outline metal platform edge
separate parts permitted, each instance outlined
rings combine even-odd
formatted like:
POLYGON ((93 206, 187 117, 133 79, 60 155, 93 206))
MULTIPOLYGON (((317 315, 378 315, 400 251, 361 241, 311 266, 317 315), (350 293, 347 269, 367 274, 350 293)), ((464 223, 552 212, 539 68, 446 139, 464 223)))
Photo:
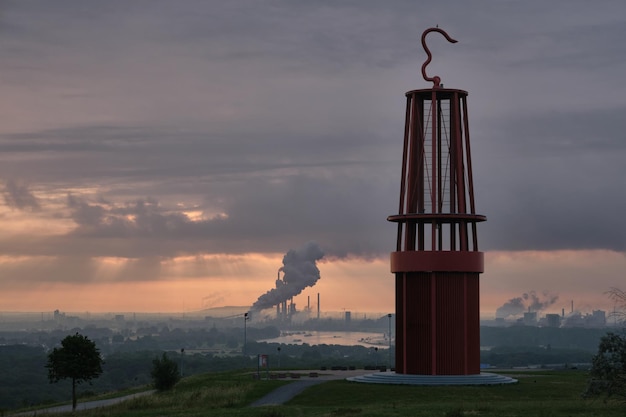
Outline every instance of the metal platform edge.
POLYGON ((348 381, 363 383, 406 385, 441 386, 483 385, 497 385, 519 383, 516 379, 509 377, 492 373, 483 373, 472 375, 424 375, 398 374, 394 372, 383 372, 379 373, 366 374, 347 378, 348 381))

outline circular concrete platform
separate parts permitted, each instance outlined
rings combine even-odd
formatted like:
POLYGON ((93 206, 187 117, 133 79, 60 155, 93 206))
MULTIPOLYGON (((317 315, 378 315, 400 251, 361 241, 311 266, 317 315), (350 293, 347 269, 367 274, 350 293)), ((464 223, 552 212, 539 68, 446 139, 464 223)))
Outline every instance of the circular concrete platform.
POLYGON ((458 385, 496 385, 517 383, 517 380, 509 377, 491 373, 484 373, 472 375, 423 375, 397 374, 394 372, 381 372, 377 373, 367 374, 346 378, 350 381, 364 383, 385 384, 408 385, 441 386, 445 385, 449 386, 458 385))

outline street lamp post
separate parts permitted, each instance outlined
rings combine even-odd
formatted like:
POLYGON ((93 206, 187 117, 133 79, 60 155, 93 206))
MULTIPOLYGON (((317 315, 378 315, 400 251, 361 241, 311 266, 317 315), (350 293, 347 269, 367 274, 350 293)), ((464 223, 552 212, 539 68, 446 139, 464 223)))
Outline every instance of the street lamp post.
POLYGON ((375 364, 375 367, 378 371, 378 347, 374 347, 375 364))
POLYGON ((389 368, 390 370, 392 369, 391 364, 391 342, 392 338, 391 331, 391 321, 392 315, 390 312, 388 315, 389 326, 388 339, 389 343, 388 356, 389 356, 388 360, 389 364, 389 368))
POLYGON ((244 357, 247 353, 247 329, 247 322, 249 318, 249 313, 247 312, 245 313, 244 314, 244 338, 243 351, 244 357))
POLYGON ((181 348, 180 353, 181 351, 180 368, 180 373, 181 377, 184 376, 183 369, 183 360, 185 348, 181 348))

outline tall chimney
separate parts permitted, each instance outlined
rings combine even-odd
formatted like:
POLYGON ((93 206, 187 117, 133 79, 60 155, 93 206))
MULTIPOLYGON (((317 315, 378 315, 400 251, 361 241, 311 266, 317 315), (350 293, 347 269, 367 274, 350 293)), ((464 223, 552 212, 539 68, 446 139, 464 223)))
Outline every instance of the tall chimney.
POLYGON ((317 296, 317 318, 319 321, 320 317, 320 293, 318 293, 317 296))

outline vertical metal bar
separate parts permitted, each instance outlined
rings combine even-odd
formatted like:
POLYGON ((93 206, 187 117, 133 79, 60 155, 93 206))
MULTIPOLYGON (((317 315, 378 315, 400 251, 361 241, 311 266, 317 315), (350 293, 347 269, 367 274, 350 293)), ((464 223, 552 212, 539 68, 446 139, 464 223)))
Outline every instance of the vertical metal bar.
POLYGON ((406 187, 407 156, 408 154, 409 141, 410 123, 411 122, 410 115, 412 98, 411 95, 407 94, 405 121, 403 149, 402 163, 401 184, 399 207, 398 214, 404 214, 406 187))
MULTIPOLYGON (((445 125, 445 121, 443 119, 444 115, 441 106, 441 99, 437 98, 437 133, 436 137, 437 157, 438 162, 437 167, 437 214, 442 213, 443 203, 443 160, 442 137, 442 131, 445 125)), ((441 223, 437 223, 437 233, 438 237, 437 250, 443 250, 443 231, 441 223)))
MULTIPOLYGON (((418 130, 419 134, 418 146, 419 162, 417 173, 417 177, 418 191, 417 198, 418 208, 417 206, 418 213, 425 213, 425 163, 425 135, 423 119, 424 117, 424 100, 422 95, 418 98, 416 98, 416 104, 417 108, 416 115, 417 115, 416 122, 419 126, 418 130)), ((424 250, 425 246, 424 224, 421 220, 417 226, 417 250, 424 250)))
MULTIPOLYGON (((470 205, 470 210, 471 214, 476 214, 475 205, 472 169, 471 158, 470 139, 468 123, 469 125, 468 117, 467 100, 465 95, 462 100, 464 117, 464 123, 465 143, 467 163, 468 182, 470 205)), ((473 251, 478 251, 478 244, 476 226, 476 222, 472 222, 473 251)))
MULTIPOLYGON (((411 100, 409 138, 409 147, 407 156, 408 164, 408 187, 406 199, 406 213, 415 213, 417 209, 417 203, 416 198, 419 189, 419 185, 417 178, 420 168, 419 146, 417 146, 418 138, 421 137, 420 119, 418 114, 416 105, 417 97, 413 92, 411 100)), ((408 220, 405 226, 405 240, 404 245, 406 250, 415 250, 416 232, 416 226, 415 221, 408 220)))
MULTIPOLYGON (((457 170, 457 160, 459 155, 457 147, 458 137, 458 107, 450 105, 450 144, 449 148, 450 160, 450 167, 449 180, 450 184, 449 189, 449 209, 450 213, 457 213, 457 200, 456 195, 458 187, 457 170)), ((457 250, 456 239, 456 223, 452 222, 450 224, 449 238, 450 240, 450 250, 453 251, 457 250)))
MULTIPOLYGON (((437 179, 436 175, 437 173, 436 146, 437 131, 436 127, 437 117, 437 96, 436 91, 433 87, 431 94, 431 214, 437 214, 437 179)), ((436 244, 437 240, 436 233, 436 221, 432 219, 431 226, 431 250, 436 250, 437 245, 436 244)))
MULTIPOLYGON (((457 160, 457 164, 456 168, 457 174, 457 191, 459 212, 464 214, 467 213, 466 202, 465 176, 464 161, 462 156, 463 154, 463 143, 460 139, 457 143, 457 151, 460 156, 457 160)), ((468 251, 467 223, 462 220, 459 224, 460 251, 468 251)), ((460 97, 457 91, 454 95, 454 105, 457 112, 460 110, 459 105, 460 97)), ((460 137, 462 135, 460 123, 457 123, 457 130, 456 134, 460 137)))
MULTIPOLYGON (((412 101, 411 96, 407 94, 405 117, 405 125, 403 149, 400 195, 398 214, 404 214, 406 187, 407 155, 408 155, 410 124, 410 111, 412 101)), ((401 251, 402 247, 403 222, 398 222, 397 229, 397 234, 396 251, 401 251)))

